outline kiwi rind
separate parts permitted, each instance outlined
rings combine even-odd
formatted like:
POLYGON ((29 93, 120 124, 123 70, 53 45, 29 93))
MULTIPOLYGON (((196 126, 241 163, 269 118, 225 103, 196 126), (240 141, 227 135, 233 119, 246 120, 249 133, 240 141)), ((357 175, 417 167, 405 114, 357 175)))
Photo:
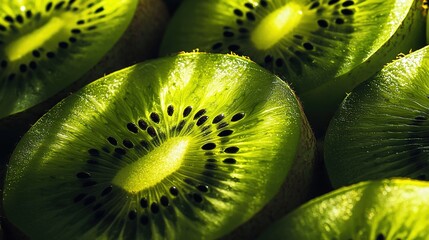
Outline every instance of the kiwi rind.
MULTIPOLYGON (((109 51, 125 30, 130 22, 137 4, 137 0, 122 0, 118 2, 77 0, 63 1, 56 0, 48 1, 40 0, 36 1, 8 1, 1 4, 3 10, 0 16, 0 24, 4 30, 1 34, 1 39, 3 47, 0 56, 3 68, 0 74, 1 86, 0 91, 1 103, 0 114, 1 118, 27 109, 47 99, 77 80, 99 61, 105 53, 109 51), (30 33, 35 35, 34 43, 40 40, 40 44, 34 46, 35 49, 28 49, 20 53, 16 46, 12 49, 12 45, 20 42, 24 36, 31 37, 30 33), (48 32, 53 36, 45 39, 36 34, 42 30, 48 32), (101 38, 102 31, 107 35, 101 38), (102 23, 109 20, 109 24, 102 23)), ((27 44, 31 39, 27 39, 22 45, 27 44)))
MULTIPOLYGON (((198 83, 186 87, 198 91, 208 91, 203 101, 207 104, 211 102, 230 104, 221 98, 226 94, 212 91, 225 84, 230 88, 237 88, 237 84, 228 81, 242 81, 247 90, 243 92, 239 91, 235 101, 242 102, 243 107, 256 99, 264 99, 255 109, 272 104, 277 108, 275 113, 284 116, 278 121, 269 122, 287 130, 278 132, 286 138, 270 136, 270 142, 274 138, 281 142, 269 143, 282 145, 283 150, 274 153, 264 152, 264 159, 274 157, 275 166, 268 167, 268 161, 260 173, 266 176, 270 183, 264 186, 259 179, 250 180, 252 186, 259 186, 257 190, 265 193, 257 196, 252 191, 251 196, 255 198, 250 202, 237 199, 231 195, 224 197, 241 202, 239 214, 222 212, 221 216, 213 215, 210 221, 220 217, 224 220, 209 223, 195 222, 188 223, 178 222, 178 227, 172 232, 164 230, 165 237, 174 237, 187 236, 217 238, 231 230, 248 219, 276 194, 294 161, 310 162, 313 160, 297 159, 301 154, 305 158, 314 156, 310 151, 299 150, 302 143, 311 150, 314 140, 300 141, 313 135, 305 122, 296 97, 285 83, 247 59, 236 56, 217 54, 190 53, 179 55, 175 58, 170 58, 155 60, 120 71, 92 83, 77 93, 72 95, 57 105, 38 121, 22 139, 13 155, 8 169, 3 200, 8 219, 35 238, 47 238, 37 234, 43 234, 44 224, 48 222, 55 222, 55 213, 44 212, 43 217, 38 213, 32 212, 41 201, 34 196, 31 209, 24 210, 27 203, 20 197, 30 193, 19 192, 29 188, 25 187, 32 177, 38 176, 38 169, 43 169, 44 164, 56 164, 48 156, 66 150, 64 144, 67 139, 77 137, 85 142, 76 144, 94 144, 93 140, 85 139, 99 134, 96 129, 100 127, 98 123, 109 122, 109 128, 123 125, 116 123, 130 114, 135 117, 133 110, 140 106, 132 100, 139 91, 134 88, 143 88, 155 89, 160 83, 175 77, 188 78, 186 70, 194 72, 204 80, 216 72, 225 78, 210 87, 198 83), (108 120, 109 111, 125 111, 126 114, 113 114, 118 120, 108 120), (257 90, 250 95, 252 100, 243 101, 240 96, 244 97, 252 89, 257 90), (90 136, 85 137, 85 128, 92 124, 90 136), (55 139, 68 132, 72 135, 61 140, 55 139), (116 105, 130 100, 129 106, 120 106, 121 110, 116 105), (148 83, 141 79, 148 76, 155 76, 148 83), (206 70, 196 70, 192 68, 202 65, 206 70), (28 224, 28 220, 37 218, 37 223, 28 224), (45 152, 48 142, 55 143, 45 152), (210 99, 209 94, 220 95, 216 98, 210 99), (197 228, 204 225, 204 234, 197 228), (256 78, 260 78, 261 82, 252 81, 256 78), (306 134, 301 133, 301 128, 306 130, 306 134), (55 128, 63 134, 55 133, 55 128)), ((169 102, 164 98, 160 103, 156 96, 141 96, 147 104, 149 109, 169 102)), ((177 88, 182 83, 177 79, 176 87, 163 88, 168 100, 169 91, 178 93, 173 97, 184 96, 177 88)), ((63 226, 57 226, 63 236, 76 234, 69 225, 66 232, 63 226)), ((94 237, 95 230, 84 233, 78 232, 89 238, 94 237)), ((85 219, 81 217, 78 225, 85 228, 85 219)), ((152 238, 161 237, 154 230, 152 238)), ((258 139, 260 144, 264 144, 263 137, 258 139)), ((247 195, 247 190, 239 190, 242 194, 247 195)), ((34 194, 40 190, 29 190, 34 194)), ((86 150, 80 154, 87 154, 86 150)), ((269 132, 270 128, 264 129, 269 132)), ((76 212, 70 209, 67 211, 76 212)))
POLYGON ((341 188, 309 201, 274 224, 261 235, 259 239, 360 239, 426 239, 429 233, 427 220, 429 212, 427 202, 429 198, 429 183, 421 181, 400 178, 362 182, 341 188))
POLYGON ((332 184, 336 187, 342 186, 366 180, 394 177, 407 177, 419 179, 428 179, 429 169, 427 164, 426 141, 427 137, 428 99, 429 88, 427 83, 429 74, 429 47, 427 46, 386 65, 378 74, 351 92, 344 101, 330 124, 326 134, 324 159, 332 184))
POLYGON ((248 56, 261 65, 270 69, 290 83, 304 104, 304 108, 314 129, 323 133, 333 113, 347 93, 359 83, 365 80, 400 53, 423 46, 424 38, 423 32, 424 22, 420 13, 421 3, 412 0, 406 1, 304 1, 295 4, 302 6, 303 16, 298 26, 289 33, 278 43, 267 50, 257 50, 250 40, 249 33, 267 12, 276 7, 283 7, 286 1, 245 1, 241 0, 227 1, 207 1, 189 0, 180 5, 168 27, 160 49, 162 55, 183 50, 188 51, 197 48, 204 51, 236 52, 248 56), (287 46, 287 49, 280 49, 279 45, 287 46), (267 56, 271 56, 271 60, 267 63, 267 56), (341 24, 335 22, 341 18, 341 24), (217 46, 224 46, 219 51, 217 46), (407 23, 401 24, 406 19, 407 23), (277 64, 278 59, 282 64, 277 64), (394 40, 388 40, 394 36, 394 40))

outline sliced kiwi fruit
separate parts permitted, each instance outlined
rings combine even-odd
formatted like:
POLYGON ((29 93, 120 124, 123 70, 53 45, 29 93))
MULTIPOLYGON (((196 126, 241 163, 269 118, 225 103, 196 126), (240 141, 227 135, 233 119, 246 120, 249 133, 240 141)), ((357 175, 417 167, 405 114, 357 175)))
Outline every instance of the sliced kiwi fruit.
POLYGON ((399 176, 420 179, 429 179, 428 147, 429 113, 429 45, 387 65, 373 78, 356 88, 344 101, 329 126, 326 136, 324 150, 326 168, 333 185, 337 187, 365 180, 399 176))
MULTIPOLYGON (((310 175, 315 148, 315 140, 296 97, 288 85, 271 73, 248 59, 234 55, 197 53, 184 53, 178 55, 149 61, 121 70, 95 81, 63 100, 36 122, 19 143, 10 160, 4 186, 3 203, 6 218, 32 239, 186 239, 219 238, 251 218, 273 198, 292 173, 290 169, 297 165, 309 167, 300 170, 304 175, 291 180, 298 184, 310 175)), ((279 194, 289 199, 298 194, 296 190, 279 194)), ((298 189, 302 193, 307 189, 298 189)))
POLYGON ((0 118, 19 112, 29 108, 53 95, 79 78, 100 60, 107 51, 111 49, 114 44, 120 37, 130 22, 137 4, 137 0, 38 0, 10 1, 2 0, 0 14, 0 118))
POLYGON ((161 55, 184 50, 189 51, 196 48, 203 51, 222 52, 234 52, 245 55, 274 72, 290 83, 302 100, 310 121, 315 128, 326 127, 329 119, 347 92, 370 76, 399 53, 422 47, 424 43, 424 20, 420 10, 422 5, 420 1, 376 0, 309 0, 303 1, 271 0, 189 0, 180 5, 168 27, 161 48, 161 55), (357 68, 364 62, 368 62, 363 69, 357 68))
POLYGON ((403 179, 389 179, 391 180, 368 181, 341 188, 317 198, 301 206, 271 226, 258 239, 289 239, 293 240, 318 239, 332 239, 375 240, 426 239, 429 234, 429 204, 429 183, 417 180, 403 179))

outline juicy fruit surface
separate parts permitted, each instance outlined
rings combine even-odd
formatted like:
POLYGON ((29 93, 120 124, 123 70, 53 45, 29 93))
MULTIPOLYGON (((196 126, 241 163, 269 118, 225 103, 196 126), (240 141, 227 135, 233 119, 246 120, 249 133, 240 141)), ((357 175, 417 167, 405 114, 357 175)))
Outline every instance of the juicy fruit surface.
POLYGON ((201 50, 226 53, 231 51, 248 56, 253 60, 278 74, 288 81, 299 94, 316 88, 333 79, 350 71, 363 62, 369 59, 395 32, 408 13, 413 1, 378 0, 366 1, 362 0, 354 1, 346 0, 296 1, 278 0, 274 1, 264 0, 259 1, 251 0, 214 0, 206 1, 192 0, 184 2, 179 8, 168 27, 161 49, 162 54, 181 51, 189 51, 197 48, 201 50))
POLYGON ((429 177, 427 134, 429 126, 429 98, 429 87, 428 83, 429 77, 429 47, 425 47, 389 64, 371 80, 356 89, 347 97, 329 126, 325 140, 325 160, 327 169, 333 185, 340 186, 358 182, 364 180, 400 176, 424 179, 429 177))
POLYGON ((300 131, 302 118, 297 100, 288 86, 279 79, 254 63, 239 56, 192 53, 152 61, 130 67, 98 80, 61 102, 37 122, 21 141, 12 157, 5 182, 4 205, 7 218, 33 238, 80 236, 91 239, 96 237, 112 239, 203 238, 217 238, 228 232, 251 217, 277 192, 295 158, 300 139, 300 131))
POLYGON ((127 0, 114 1, 106 0, 74 0, 62 1, 58 0, 16 1, 0 0, 0 118, 14 113, 20 112, 45 100, 67 86, 80 77, 101 59, 104 54, 111 48, 125 30, 133 16, 137 0, 127 0))
POLYGON ((429 228, 427 220, 429 216, 429 208, 427 204, 429 200, 429 183, 421 181, 404 179, 387 180, 364 182, 339 189, 312 200, 294 211, 270 227, 259 239, 263 239, 337 239, 426 239, 429 234, 429 228))

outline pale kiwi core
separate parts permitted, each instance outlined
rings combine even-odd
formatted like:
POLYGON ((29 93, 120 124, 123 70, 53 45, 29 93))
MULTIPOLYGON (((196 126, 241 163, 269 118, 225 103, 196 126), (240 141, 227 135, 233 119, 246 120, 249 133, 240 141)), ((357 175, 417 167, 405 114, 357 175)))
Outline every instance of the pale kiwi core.
POLYGON ((46 23, 33 31, 23 35, 18 38, 5 47, 5 51, 6 55, 10 61, 15 61, 20 59, 30 53, 35 49, 49 41, 53 39, 58 35, 61 36, 61 32, 67 30, 66 26, 68 22, 68 19, 73 19, 73 13, 62 13, 61 15, 53 17, 46 23))
POLYGON ((303 13, 299 4, 291 2, 287 4, 280 8, 272 12, 264 18, 261 21, 251 33, 251 40, 255 47, 260 50, 266 50, 270 48, 280 41, 284 36, 291 32, 294 28, 298 26, 301 19, 302 19, 303 13))
POLYGON ((190 141, 190 139, 185 137, 178 137, 166 140, 166 141, 152 151, 138 159, 138 160, 121 169, 115 176, 112 181, 112 183, 120 187, 130 193, 135 193, 155 185, 174 172, 179 169, 182 163, 190 141))

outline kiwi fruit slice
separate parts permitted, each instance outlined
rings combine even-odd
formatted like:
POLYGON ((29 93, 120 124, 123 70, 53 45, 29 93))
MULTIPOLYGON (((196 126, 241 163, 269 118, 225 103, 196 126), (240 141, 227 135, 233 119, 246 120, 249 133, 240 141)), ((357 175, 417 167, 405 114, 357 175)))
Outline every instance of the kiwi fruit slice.
POLYGON ((22 1, 2 1, 0 15, 0 118, 22 111, 48 98, 78 79, 100 60, 107 51, 111 49, 114 44, 120 37, 130 22, 137 4, 137 0, 122 0, 118 1, 106 0, 26 0, 22 1))
MULTIPOLYGON (((178 55, 144 62, 116 72, 93 82, 60 102, 34 124, 21 140, 11 157, 4 185, 3 202, 6 218, 32 239, 76 238, 81 239, 144 239, 219 238, 249 219, 266 205, 280 190, 293 165, 311 163, 315 149, 315 141, 298 101, 289 86, 274 75, 248 59, 234 55, 197 53, 184 53, 178 55)), ((309 169, 301 169, 308 176, 296 177, 296 183, 309 176, 309 169)), ((296 193, 292 192, 284 195, 291 198, 296 193)))
POLYGON ((326 167, 332 183, 335 187, 346 185, 365 180, 393 177, 407 177, 419 179, 429 179, 428 153, 427 149, 428 145, 427 136, 429 124, 429 84, 429 45, 387 65, 373 78, 356 88, 344 101, 330 124, 325 138, 324 155, 326 167))
POLYGON ((424 46, 424 21, 420 11, 422 3, 418 1, 376 0, 315 0, 299 1, 277 0, 212 0, 206 1, 190 0, 182 3, 172 18, 161 45, 161 54, 198 49, 204 51, 227 53, 231 51, 248 56, 259 64, 271 70, 290 83, 302 101, 310 121, 317 131, 318 126, 327 127, 327 123, 345 95, 359 83, 368 78, 399 53, 424 46), (368 62, 364 69, 356 70, 364 62, 368 62))
POLYGON ((429 216, 429 183, 421 181, 406 179, 391 179, 389 180, 368 181, 341 188, 310 201, 275 223, 262 234, 258 239, 297 239, 301 240, 308 239, 372 239, 376 240, 391 239, 426 239, 429 234, 429 225, 427 220, 429 216))

